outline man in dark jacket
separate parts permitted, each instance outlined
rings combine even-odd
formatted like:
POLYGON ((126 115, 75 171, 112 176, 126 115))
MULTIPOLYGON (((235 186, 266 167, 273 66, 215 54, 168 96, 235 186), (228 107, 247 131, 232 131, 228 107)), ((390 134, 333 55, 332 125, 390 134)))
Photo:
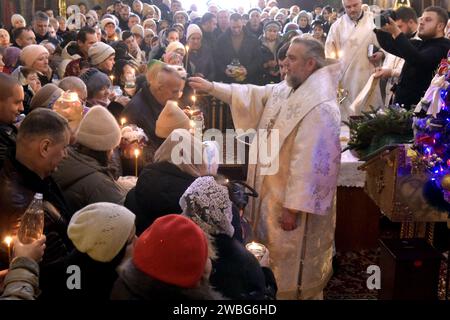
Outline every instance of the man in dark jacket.
POLYGON ((253 8, 249 10, 249 20, 247 24, 246 23, 246 28, 248 32, 258 38, 263 35, 263 25, 261 22, 261 10, 257 8, 253 8))
MULTIPOLYGON (((42 108, 38 108, 29 114, 22 123, 17 139, 16 154, 5 160, 3 167, 0 171, 0 236, 2 240, 6 234, 12 234, 16 232, 21 215, 25 212, 35 193, 43 194, 45 215, 44 224, 44 233, 47 238, 47 246, 42 263, 40 286, 43 292, 50 295, 54 292, 52 288, 65 286, 65 280, 58 277, 54 278, 52 274, 52 266, 65 257, 71 245, 70 241, 67 237, 67 222, 71 218, 71 213, 67 211, 65 201, 59 188, 50 176, 58 164, 66 155, 66 149, 69 143, 70 133, 67 121, 55 112, 42 108)), ((0 270, 7 262, 7 257, 1 255, 0 260, 0 270)))
POLYGON ((200 24, 203 36, 202 39, 202 46, 207 47, 209 47, 209 50, 214 50, 217 39, 214 34, 214 31, 217 27, 217 19, 215 15, 211 13, 207 12, 202 16, 200 24))
POLYGON ((159 61, 152 61, 147 71, 146 77, 147 83, 131 100, 121 115, 126 118, 128 124, 134 124, 143 129, 149 139, 147 146, 144 150, 144 164, 153 163, 153 157, 155 152, 164 140, 156 136, 155 130, 156 126, 156 121, 165 105, 168 100, 177 100, 181 97, 186 82, 180 76, 175 69, 159 61))
POLYGON ((400 75, 400 79, 396 91, 394 102, 409 108, 413 105, 417 104, 423 96, 430 83, 441 60, 447 57, 447 54, 450 49, 450 40, 445 38, 445 29, 447 22, 447 13, 443 8, 431 6, 425 9, 420 19, 418 35, 423 41, 408 39, 407 35, 403 34, 396 24, 394 20, 390 19, 390 23, 386 24, 381 30, 377 29, 375 31, 378 40, 382 48, 389 52, 401 58, 405 59, 405 64, 400 75))
POLYGON ((218 39, 215 54, 215 59, 217 70, 216 80, 228 83, 252 83, 257 84, 259 75, 262 71, 262 62, 258 39, 247 32, 243 27, 243 20, 240 14, 235 13, 230 16, 230 28, 218 39), (241 67, 237 74, 230 70, 229 65, 234 61, 238 61, 241 67))
POLYGON ((24 97, 24 93, 23 88, 18 81, 11 76, 0 72, 0 170, 2 167, 3 162, 9 155, 14 153, 16 141, 17 129, 14 124, 18 115, 24 111, 23 103, 24 97))

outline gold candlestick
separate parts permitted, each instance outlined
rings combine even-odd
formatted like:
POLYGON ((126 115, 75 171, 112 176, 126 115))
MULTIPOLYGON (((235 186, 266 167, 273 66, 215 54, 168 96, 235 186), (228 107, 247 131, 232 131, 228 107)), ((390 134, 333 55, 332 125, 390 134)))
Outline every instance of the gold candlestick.
POLYGON ((138 177, 138 159, 140 152, 140 150, 136 148, 135 150, 134 148, 135 164, 135 176, 138 177))

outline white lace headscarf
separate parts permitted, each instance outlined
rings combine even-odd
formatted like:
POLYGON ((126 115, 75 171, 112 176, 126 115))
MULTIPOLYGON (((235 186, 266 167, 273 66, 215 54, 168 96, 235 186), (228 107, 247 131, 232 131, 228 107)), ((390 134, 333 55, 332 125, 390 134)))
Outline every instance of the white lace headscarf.
POLYGON ((232 219, 232 204, 229 198, 228 189, 224 186, 218 184, 212 176, 204 176, 196 179, 187 189, 180 199, 179 203, 184 215, 191 219, 209 235, 225 234, 232 237, 234 233, 234 228, 231 223, 232 219))

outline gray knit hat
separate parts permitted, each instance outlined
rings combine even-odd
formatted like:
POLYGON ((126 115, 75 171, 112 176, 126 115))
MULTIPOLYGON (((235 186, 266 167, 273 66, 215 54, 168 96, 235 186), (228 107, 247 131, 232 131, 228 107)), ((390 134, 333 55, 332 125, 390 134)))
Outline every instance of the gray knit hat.
POLYGON ((97 42, 91 46, 88 51, 88 55, 92 65, 96 66, 97 65, 98 65, 107 59, 111 56, 115 54, 115 50, 112 47, 105 43, 101 42, 97 42))

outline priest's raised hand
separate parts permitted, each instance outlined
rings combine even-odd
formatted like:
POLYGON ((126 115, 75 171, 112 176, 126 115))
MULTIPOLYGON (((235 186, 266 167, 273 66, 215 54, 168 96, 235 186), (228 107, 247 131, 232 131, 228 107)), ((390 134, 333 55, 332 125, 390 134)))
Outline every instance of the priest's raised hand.
POLYGON ((191 77, 188 79, 188 83, 191 88, 197 91, 202 92, 210 93, 213 89, 214 87, 213 83, 202 78, 198 77, 191 77))

